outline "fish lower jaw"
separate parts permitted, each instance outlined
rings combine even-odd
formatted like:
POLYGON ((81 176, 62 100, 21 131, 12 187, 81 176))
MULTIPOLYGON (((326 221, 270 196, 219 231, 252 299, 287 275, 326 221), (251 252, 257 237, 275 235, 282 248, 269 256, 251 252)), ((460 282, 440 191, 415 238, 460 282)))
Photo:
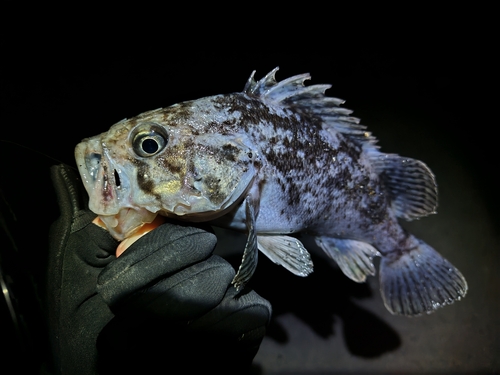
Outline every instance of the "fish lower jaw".
POLYGON ((156 218, 157 214, 142 208, 138 209, 132 208, 124 208, 114 215, 99 215, 99 217, 112 237, 119 241, 126 239, 132 235, 145 224, 150 223, 156 218))

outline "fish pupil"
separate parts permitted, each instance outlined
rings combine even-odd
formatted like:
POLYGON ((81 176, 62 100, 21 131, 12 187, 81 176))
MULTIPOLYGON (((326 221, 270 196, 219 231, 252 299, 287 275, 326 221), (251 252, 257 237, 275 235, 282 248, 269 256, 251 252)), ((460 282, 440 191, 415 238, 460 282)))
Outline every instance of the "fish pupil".
POLYGON ((149 154, 153 154, 157 152, 159 148, 159 146, 156 140, 150 138, 143 140, 142 147, 143 151, 149 154))

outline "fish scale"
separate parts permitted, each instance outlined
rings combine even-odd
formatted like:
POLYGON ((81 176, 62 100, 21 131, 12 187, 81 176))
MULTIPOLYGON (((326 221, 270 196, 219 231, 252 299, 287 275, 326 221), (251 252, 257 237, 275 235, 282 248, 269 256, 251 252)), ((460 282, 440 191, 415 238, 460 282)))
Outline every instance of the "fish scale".
POLYGON ((324 95, 330 85, 305 85, 308 74, 297 75, 278 82, 275 78, 277 67, 257 82, 251 74, 243 92, 206 97, 147 112, 113 125, 107 132, 84 140, 76 147, 75 156, 82 179, 90 197, 89 206, 101 219, 115 238, 122 240, 159 215, 195 222, 204 221, 226 228, 246 232, 247 238, 241 264, 233 281, 235 288, 242 289, 256 270, 259 250, 273 261, 299 276, 307 276, 314 270, 307 248, 292 233, 303 232, 313 236, 318 246, 335 260, 345 275, 359 283, 376 273, 372 258, 381 256, 379 275, 383 301, 390 313, 414 316, 430 312, 465 296, 468 286, 461 273, 430 246, 404 230, 397 219, 414 220, 434 213, 437 206, 437 187, 434 176, 424 162, 381 152, 376 139, 350 110, 342 107, 343 100, 324 95))

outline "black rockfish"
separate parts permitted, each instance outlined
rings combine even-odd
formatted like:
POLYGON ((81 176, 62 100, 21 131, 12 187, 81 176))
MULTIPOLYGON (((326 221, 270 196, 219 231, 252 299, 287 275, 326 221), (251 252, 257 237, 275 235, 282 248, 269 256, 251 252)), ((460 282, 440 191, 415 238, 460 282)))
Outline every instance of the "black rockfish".
POLYGON ((406 315, 419 315, 458 300, 466 294, 467 284, 461 273, 430 246, 405 231, 398 222, 398 218, 412 220, 434 213, 437 206, 437 188, 434 176, 427 166, 420 161, 380 152, 375 139, 349 110, 341 107, 343 100, 323 95, 330 85, 303 85, 311 77, 306 73, 278 82, 274 79, 277 68, 256 83, 253 73, 242 92, 208 97, 147 112, 113 125, 108 132, 83 140, 76 148, 76 161, 90 199, 89 208, 98 214, 114 237, 121 240, 127 237, 145 223, 153 220, 157 214, 189 221, 209 221, 215 225, 249 233, 242 263, 233 282, 238 289, 249 280, 256 267, 258 250, 297 275, 307 276, 313 269, 309 254, 300 241, 289 234, 303 232, 315 237, 316 243, 337 262, 344 273, 354 281, 363 282, 368 275, 375 275, 373 257, 382 256, 379 270, 382 297, 389 312, 406 315))

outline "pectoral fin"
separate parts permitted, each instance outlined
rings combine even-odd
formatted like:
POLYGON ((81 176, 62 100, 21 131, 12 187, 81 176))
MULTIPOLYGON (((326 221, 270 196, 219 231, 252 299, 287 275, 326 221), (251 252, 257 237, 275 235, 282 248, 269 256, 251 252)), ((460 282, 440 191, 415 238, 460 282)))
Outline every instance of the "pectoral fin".
POLYGON ((267 257, 275 263, 281 265, 291 272, 296 275, 305 277, 306 276, 313 272, 313 263, 309 253, 298 239, 289 236, 281 235, 270 235, 266 236, 257 236, 258 245, 258 249, 264 253, 267 257))
POLYGON ((238 290, 242 289, 246 283, 250 280, 257 266, 258 260, 258 251, 257 236, 255 230, 255 225, 258 208, 258 201, 249 195, 246 198, 244 202, 246 213, 246 223, 248 235, 242 260, 237 273, 234 277, 232 283, 235 287, 238 290))

